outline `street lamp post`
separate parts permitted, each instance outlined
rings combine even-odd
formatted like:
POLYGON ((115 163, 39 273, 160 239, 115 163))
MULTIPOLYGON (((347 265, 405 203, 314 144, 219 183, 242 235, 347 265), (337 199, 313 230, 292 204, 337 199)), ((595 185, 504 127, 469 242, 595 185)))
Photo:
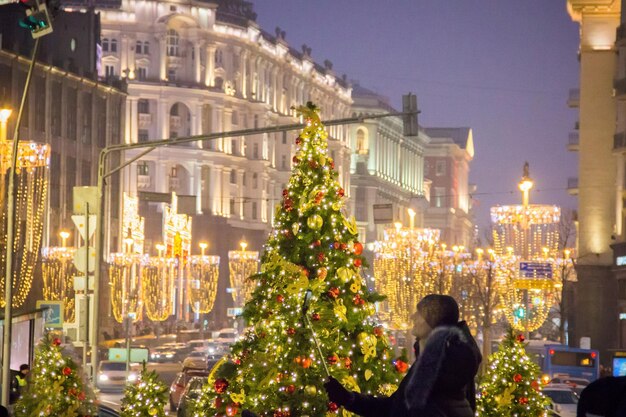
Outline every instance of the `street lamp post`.
POLYGON ((66 231, 61 231, 59 234, 62 240, 62 247, 65 248, 66 246, 66 242, 70 235, 70 233, 66 231))

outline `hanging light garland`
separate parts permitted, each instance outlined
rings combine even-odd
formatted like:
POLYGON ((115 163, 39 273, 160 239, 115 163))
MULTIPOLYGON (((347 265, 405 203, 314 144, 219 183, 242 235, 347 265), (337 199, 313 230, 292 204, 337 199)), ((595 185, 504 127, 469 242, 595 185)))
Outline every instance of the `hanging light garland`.
POLYGON ((178 259, 172 258, 166 258, 161 256, 164 249, 164 245, 156 245, 160 253, 158 257, 144 258, 141 272, 142 284, 142 297, 147 318, 153 321, 163 321, 173 314, 174 308, 174 296, 175 292, 174 287, 175 280, 178 275, 178 259))
POLYGON ((114 318, 117 322, 122 323, 125 317, 129 317, 129 313, 135 313, 135 321, 141 320, 142 316, 142 298, 139 267, 143 258, 139 255, 134 254, 112 253, 109 258, 109 282, 110 288, 112 313, 114 318))
MULTIPOLYGON (((15 224, 19 226, 15 230, 13 252, 22 255, 14 260, 12 305, 17 308, 22 305, 30 292, 33 276, 34 268, 37 264, 40 250, 48 188, 49 163, 50 149, 48 145, 29 142, 20 142, 16 167, 16 175, 15 224)), ((0 225, 0 287, 0 306, 4 307, 4 299, 7 232, 7 192, 5 188, 8 181, 13 143, 9 141, 0 141, 0 206, 2 210, 0 225)))
POLYGON ((232 295, 235 307, 243 307, 245 303, 250 297, 254 289, 255 283, 248 278, 257 273, 259 264, 259 252, 255 251, 246 251, 247 243, 241 242, 241 250, 237 251, 228 251, 229 261, 230 280, 231 288, 233 288, 232 295))
POLYGON ((208 313, 212 310, 216 298, 219 273, 219 268, 220 256, 209 256, 201 255, 199 256, 191 256, 190 261, 191 279, 188 280, 189 286, 188 291, 191 309, 196 313, 208 313))
POLYGON ((42 249, 42 267, 43 289, 43 296, 44 300, 55 301, 63 301, 64 309, 64 313, 63 317, 66 322, 73 322, 75 318, 75 295, 73 278, 76 274, 76 269, 73 263, 73 259, 76 249, 69 247, 48 247, 42 249))

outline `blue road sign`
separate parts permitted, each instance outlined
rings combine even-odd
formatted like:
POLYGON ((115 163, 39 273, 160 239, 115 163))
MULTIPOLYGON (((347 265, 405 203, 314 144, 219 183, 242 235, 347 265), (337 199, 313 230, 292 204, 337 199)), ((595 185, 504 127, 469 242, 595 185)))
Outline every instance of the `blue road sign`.
POLYGON ((553 275, 552 266, 550 263, 544 262, 520 262, 519 267, 520 272, 520 276, 524 278, 552 278, 553 275))

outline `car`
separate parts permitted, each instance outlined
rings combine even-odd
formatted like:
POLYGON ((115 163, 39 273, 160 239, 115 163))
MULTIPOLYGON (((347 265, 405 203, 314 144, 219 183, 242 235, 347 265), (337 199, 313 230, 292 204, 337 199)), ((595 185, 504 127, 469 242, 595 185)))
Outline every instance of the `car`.
POLYGON ((138 373, 132 369, 128 370, 126 362, 106 360, 99 362, 96 384, 97 388, 103 391, 122 391, 128 382, 135 382, 138 377, 138 373))
POLYGON ((202 388, 207 382, 208 377, 191 377, 185 388, 184 392, 180 400, 177 411, 177 417, 190 417, 191 413, 189 409, 189 403, 194 400, 198 398, 201 392, 202 388))
POLYGON ((160 363, 168 362, 172 362, 176 360, 179 353, 171 347, 165 346, 162 346, 154 348, 150 351, 150 361, 160 363))
POLYGON ((578 400, 577 394, 573 391, 569 385, 565 384, 548 384, 542 388, 542 393, 551 400, 553 409, 560 417, 576 417, 576 412, 578 400))
POLYGON ((193 351, 183 360, 182 364, 183 372, 189 369, 193 369, 206 370, 207 355, 208 356, 205 352, 199 351, 193 351))
POLYGON ((225 344, 230 344, 234 343, 238 340, 239 336, 238 331, 234 328, 223 328, 218 332, 217 336, 214 340, 218 343, 225 344))
POLYGON ((550 382, 552 384, 565 384, 569 386, 577 395, 580 395, 582 391, 591 382, 588 380, 583 378, 579 378, 566 376, 558 376, 553 378, 550 382))
POLYGON ((209 372, 201 370, 189 370, 185 372, 179 372, 170 387, 169 401, 170 407, 170 411, 174 412, 176 410, 185 390, 187 384, 192 377, 208 377, 209 372))

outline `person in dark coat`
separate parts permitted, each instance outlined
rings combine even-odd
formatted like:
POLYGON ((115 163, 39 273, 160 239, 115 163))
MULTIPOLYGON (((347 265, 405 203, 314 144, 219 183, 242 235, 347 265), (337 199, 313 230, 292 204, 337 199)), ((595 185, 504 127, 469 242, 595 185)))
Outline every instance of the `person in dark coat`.
POLYGON ((473 417, 475 410, 475 392, 474 379, 482 359, 480 352, 465 322, 458 322, 459 316, 458 304, 451 296, 432 294, 425 297, 418 303, 416 312, 412 318, 414 323, 413 334, 417 337, 416 360, 394 394, 389 397, 379 397, 369 396, 347 390, 335 379, 331 377, 324 385, 330 400, 350 411, 364 417, 473 417))
POLYGON ((577 408, 577 417, 586 417, 589 415, 594 415, 606 417, 626 417, 626 375, 619 377, 604 377, 590 383, 581 393, 577 408))

